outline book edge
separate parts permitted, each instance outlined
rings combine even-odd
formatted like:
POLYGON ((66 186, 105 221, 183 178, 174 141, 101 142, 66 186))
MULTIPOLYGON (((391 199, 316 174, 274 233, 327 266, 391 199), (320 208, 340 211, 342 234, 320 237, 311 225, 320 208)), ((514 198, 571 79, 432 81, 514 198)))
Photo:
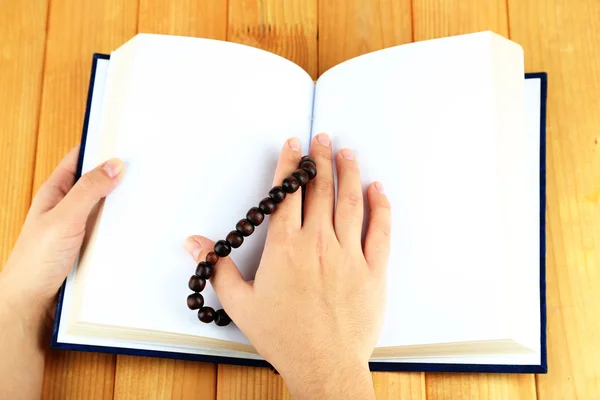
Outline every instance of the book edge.
MULTIPOLYGON (((525 79, 540 79, 541 86, 540 95, 540 233, 540 365, 464 364, 382 362, 369 362, 370 371, 438 372, 523 373, 547 374, 548 370, 547 360, 546 311, 546 173, 546 114, 547 92, 547 73, 543 72, 525 74, 525 79)), ((74 350, 78 351, 153 357, 261 367, 272 367, 267 361, 261 360, 206 355, 152 350, 145 350, 115 347, 62 343, 58 341, 58 337, 66 280, 66 278, 59 290, 51 340, 51 348, 62 350, 74 350)), ((81 177, 95 78, 98 59, 110 59, 110 55, 95 53, 93 58, 81 139, 76 176, 76 180, 81 177)))

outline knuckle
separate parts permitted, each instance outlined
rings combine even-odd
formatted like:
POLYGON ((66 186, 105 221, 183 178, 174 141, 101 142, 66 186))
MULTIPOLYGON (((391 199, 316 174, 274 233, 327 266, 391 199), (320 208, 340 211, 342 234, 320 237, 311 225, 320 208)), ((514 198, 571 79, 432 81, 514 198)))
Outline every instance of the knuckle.
POLYGON ((391 224, 390 224, 386 222, 384 223, 381 222, 376 224, 375 229, 382 235, 387 238, 389 238, 391 235, 391 224))
POLYGON ((331 150, 317 149, 314 155, 314 157, 317 159, 322 159, 320 160, 331 162, 333 156, 331 150))
POLYGON ((348 193, 344 195, 343 200, 344 203, 352 208, 358 208, 362 205, 363 201, 362 194, 352 193, 348 193))
POLYGON ((316 192, 323 194, 327 194, 333 191, 334 184, 332 180, 326 179, 318 179, 317 177, 317 179, 313 181, 313 188, 314 188, 316 192))
POLYGON ((98 190, 98 186, 95 180, 91 177, 89 173, 82 175, 77 184, 83 192, 88 193, 93 193, 98 190))

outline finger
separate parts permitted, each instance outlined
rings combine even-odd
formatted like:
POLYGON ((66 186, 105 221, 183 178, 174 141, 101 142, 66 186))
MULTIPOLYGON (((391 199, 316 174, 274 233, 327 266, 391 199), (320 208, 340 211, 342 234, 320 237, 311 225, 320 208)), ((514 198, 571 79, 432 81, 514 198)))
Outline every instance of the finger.
POLYGON ((364 209, 362 188, 358 164, 355 159, 354 153, 349 149, 343 149, 337 154, 336 159, 338 182, 338 193, 334 220, 334 224, 337 237, 342 246, 356 246, 360 249, 364 209))
POLYGON ((366 261, 372 268, 385 270, 388 261, 390 246, 391 224, 391 208, 390 203, 383 190, 383 185, 377 181, 368 188, 367 193, 370 211, 370 216, 365 240, 364 253, 366 261))
MULTIPOLYGON (((273 229, 277 231, 292 229, 299 229, 301 225, 302 199, 301 189, 299 188, 293 193, 286 193, 285 199, 277 205, 276 211, 272 214, 269 224, 269 230, 273 229)), ((284 145, 280 153, 277 167, 275 173, 273 186, 281 186, 285 178, 290 177, 293 172, 298 168, 300 160, 302 156, 300 139, 296 138, 290 138, 284 145)))
POLYGON ((310 153, 311 157, 315 160, 317 169, 317 176, 307 184, 304 215, 304 225, 321 225, 330 226, 333 231, 334 184, 332 160, 331 138, 324 133, 319 133, 313 140, 311 144, 310 153))
POLYGON ((116 187, 122 176, 124 165, 119 159, 111 159, 82 176, 59 204, 55 208, 62 218, 76 223, 85 222, 94 206, 105 197, 116 187))
MULTIPOLYGON (((227 313, 238 325, 241 320, 246 315, 245 308, 252 293, 252 285, 244 280, 243 277, 229 256, 219 259, 213 270, 213 274, 210 279, 211 284, 221 303, 227 313)), ((193 258, 195 262, 205 261, 206 255, 214 249, 214 242, 202 236, 195 235, 187 238, 184 244, 184 248, 193 258)))
POLYGON ((75 175, 77 166, 79 151, 79 146, 76 146, 68 152, 58 165, 46 182, 40 187, 32 202, 31 211, 38 213, 43 213, 55 207, 64 197, 73 186, 75 179, 75 175))

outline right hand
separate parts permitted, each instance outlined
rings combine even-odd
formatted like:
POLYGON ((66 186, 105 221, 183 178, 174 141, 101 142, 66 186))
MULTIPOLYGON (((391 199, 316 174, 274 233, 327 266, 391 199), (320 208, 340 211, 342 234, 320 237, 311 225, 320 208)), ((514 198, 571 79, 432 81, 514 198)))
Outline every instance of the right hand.
MULTIPOLYGON (((334 183, 331 142, 327 135, 319 134, 313 140, 309 154, 317 163, 317 177, 308 183, 302 223, 301 218, 302 203, 300 190, 285 199, 271 216, 265 248, 254 282, 245 282, 230 257, 219 259, 211 282, 225 310, 248 338, 257 351, 279 371, 295 398, 374 398, 373 388, 368 366, 368 361, 377 342, 383 322, 386 284, 385 280, 390 242, 390 204, 380 183, 371 184, 367 191, 370 215, 364 247, 360 244, 363 221, 363 195, 358 165, 351 150, 342 150, 336 156, 338 183, 337 205, 334 212, 334 183)), ((302 154, 299 140, 293 137, 283 146, 274 180, 276 186, 297 167, 302 154)), ((213 249, 214 242, 201 236, 192 236, 186 240, 185 249, 199 262, 213 249)))

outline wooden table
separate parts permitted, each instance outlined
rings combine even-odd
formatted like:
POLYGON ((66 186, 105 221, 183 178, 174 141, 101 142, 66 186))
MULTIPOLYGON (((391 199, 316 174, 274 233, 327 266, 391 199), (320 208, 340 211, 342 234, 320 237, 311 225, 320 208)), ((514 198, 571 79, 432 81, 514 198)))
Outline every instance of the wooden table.
MULTIPOLYGON (((92 52, 110 52, 140 31, 207 37, 244 43, 274 52, 297 62, 315 78, 329 68, 353 56, 394 45, 448 35, 491 29, 524 45, 527 71, 549 72, 548 135, 548 261, 547 268, 549 375, 527 375, 383 373, 372 374, 379 399, 600 399, 600 0, 63 0, 0 0, 0 266, 5 262, 22 225, 32 196, 66 151, 79 141, 92 52)), ((47 356, 44 384, 44 399, 276 399, 289 397, 281 378, 268 370, 168 360, 56 351, 47 356)))

